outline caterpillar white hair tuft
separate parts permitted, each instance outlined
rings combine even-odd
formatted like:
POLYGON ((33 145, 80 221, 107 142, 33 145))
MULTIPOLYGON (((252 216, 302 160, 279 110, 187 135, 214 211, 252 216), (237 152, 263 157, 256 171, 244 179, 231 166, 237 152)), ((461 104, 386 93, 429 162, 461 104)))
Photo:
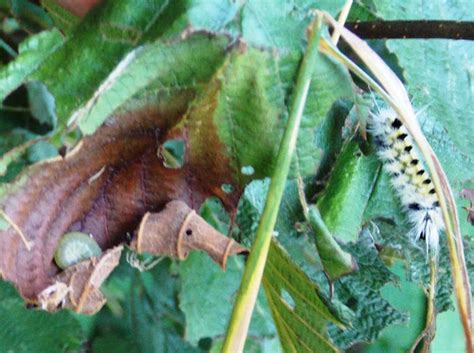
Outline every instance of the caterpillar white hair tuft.
POLYGON ((378 108, 376 113, 371 113, 367 130, 373 135, 379 158, 383 163, 385 170, 390 174, 392 183, 406 212, 409 221, 412 226, 411 236, 415 241, 422 240, 426 242, 427 253, 430 248, 436 255, 438 251, 439 232, 445 229, 436 192, 429 174, 423 164, 412 138, 394 110, 390 107, 378 108))

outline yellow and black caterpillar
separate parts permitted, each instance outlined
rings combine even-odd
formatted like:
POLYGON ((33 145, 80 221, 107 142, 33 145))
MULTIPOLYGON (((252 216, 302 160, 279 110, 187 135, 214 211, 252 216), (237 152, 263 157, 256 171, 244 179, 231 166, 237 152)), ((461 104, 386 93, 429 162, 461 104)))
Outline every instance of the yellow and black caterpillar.
POLYGON ((379 108, 377 113, 371 113, 369 121, 369 131, 373 136, 379 158, 383 162, 385 170, 390 174, 392 184, 396 191, 412 226, 411 236, 415 241, 422 240, 426 242, 427 250, 431 249, 436 253, 438 249, 439 237, 439 232, 444 229, 444 225, 439 205, 438 198, 429 174, 420 159, 412 138, 394 110, 390 108, 379 108))

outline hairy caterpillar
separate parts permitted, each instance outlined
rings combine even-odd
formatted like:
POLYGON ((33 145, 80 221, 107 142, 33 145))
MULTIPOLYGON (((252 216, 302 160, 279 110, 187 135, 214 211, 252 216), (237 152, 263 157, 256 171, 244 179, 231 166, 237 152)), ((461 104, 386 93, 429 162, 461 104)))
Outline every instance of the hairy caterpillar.
POLYGON ((371 113, 369 121, 369 131, 373 136, 379 158, 383 163, 386 171, 390 174, 392 184, 398 195, 412 226, 411 236, 415 241, 420 240, 425 241, 427 250, 432 249, 436 254, 438 250, 439 232, 444 229, 444 225, 437 196, 429 174, 424 167, 411 137, 394 110, 390 108, 378 108, 378 112, 371 113))

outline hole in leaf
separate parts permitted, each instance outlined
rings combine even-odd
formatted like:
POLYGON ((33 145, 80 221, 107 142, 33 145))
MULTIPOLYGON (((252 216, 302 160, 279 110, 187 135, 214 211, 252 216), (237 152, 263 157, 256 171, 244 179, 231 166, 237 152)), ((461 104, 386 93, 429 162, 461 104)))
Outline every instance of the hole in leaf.
POLYGON ((234 188, 233 187, 231 184, 223 184, 222 183, 221 188, 224 192, 228 194, 232 193, 234 188))
POLYGON ((186 231, 186 235, 189 236, 191 236, 193 232, 192 231, 191 229, 187 229, 186 231))
POLYGON ((253 167, 250 165, 246 166, 243 166, 241 169, 241 173, 244 175, 249 175, 247 176, 253 175, 255 171, 253 167))
POLYGON ((286 290, 282 288, 280 291, 280 296, 283 301, 293 310, 295 309, 296 304, 293 298, 286 290))
POLYGON ((163 159, 163 165, 167 168, 174 169, 178 169, 182 167, 184 163, 185 153, 185 141, 181 139, 171 139, 166 141, 163 145, 159 147, 158 154, 159 158, 163 159))

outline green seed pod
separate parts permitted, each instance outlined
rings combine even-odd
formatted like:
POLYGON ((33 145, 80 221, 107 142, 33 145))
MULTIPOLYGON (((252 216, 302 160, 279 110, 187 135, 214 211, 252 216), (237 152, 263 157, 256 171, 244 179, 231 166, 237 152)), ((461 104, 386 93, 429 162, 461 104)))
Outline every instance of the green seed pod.
POLYGON ((65 234, 60 241, 54 255, 54 260, 59 268, 64 269, 77 263, 90 258, 101 255, 102 251, 95 240, 87 234, 80 232, 71 232, 65 234))

